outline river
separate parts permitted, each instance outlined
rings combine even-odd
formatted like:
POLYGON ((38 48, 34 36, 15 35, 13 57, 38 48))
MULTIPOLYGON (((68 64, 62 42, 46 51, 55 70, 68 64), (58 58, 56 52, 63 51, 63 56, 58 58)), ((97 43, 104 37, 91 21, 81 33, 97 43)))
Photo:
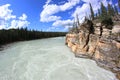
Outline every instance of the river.
POLYGON ((52 38, 37 40, 27 41, 14 43, 12 44, 6 49, 2 51, 0 51, 0 80, 116 80, 115 75, 111 72, 101 68, 97 66, 97 64, 92 60, 80 58, 75 58, 74 54, 70 51, 70 50, 65 44, 64 38, 63 37, 59 37, 57 38, 52 38))

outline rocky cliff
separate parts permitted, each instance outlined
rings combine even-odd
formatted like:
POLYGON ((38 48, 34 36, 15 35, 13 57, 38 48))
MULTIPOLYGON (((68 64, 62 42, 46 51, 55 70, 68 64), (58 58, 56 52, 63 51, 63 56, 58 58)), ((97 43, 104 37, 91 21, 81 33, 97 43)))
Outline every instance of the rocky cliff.
POLYGON ((106 69, 108 69, 115 73, 116 73, 117 78, 120 79, 120 33, 119 29, 120 30, 120 26, 118 25, 119 27, 113 27, 112 31, 103 27, 102 29, 100 28, 101 24, 99 23, 95 25, 94 29, 92 29, 93 25, 91 24, 86 23, 86 24, 81 25, 79 28, 79 32, 77 33, 68 33, 66 36, 66 45, 71 48, 71 49, 74 53, 76 57, 89 58, 95 60, 99 66, 104 67, 106 69), (119 28, 117 29, 118 31, 116 32, 115 28, 119 28), (100 27, 97 27, 98 26, 100 27))

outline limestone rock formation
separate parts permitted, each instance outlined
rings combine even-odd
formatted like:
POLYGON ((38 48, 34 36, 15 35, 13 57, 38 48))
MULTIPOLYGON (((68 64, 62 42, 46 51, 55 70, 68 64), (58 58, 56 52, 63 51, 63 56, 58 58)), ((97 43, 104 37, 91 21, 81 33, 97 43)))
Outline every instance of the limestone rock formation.
MULTIPOLYGON (((120 33, 114 31, 114 27, 110 36, 110 32, 109 30, 104 28, 103 26, 103 30, 101 38, 100 36, 100 27, 96 27, 93 29, 91 29, 95 32, 93 33, 91 33, 90 30, 90 26, 91 24, 86 26, 86 24, 82 25, 81 26, 81 27, 79 31, 79 33, 68 33, 66 36, 66 45, 68 45, 75 54, 76 57, 81 57, 90 58, 95 60, 99 66, 103 67, 110 70, 115 73, 116 73, 116 75, 120 80, 120 44, 119 40, 120 36, 120 33)), ((101 23, 97 24, 98 26, 102 26, 99 24, 101 23)))

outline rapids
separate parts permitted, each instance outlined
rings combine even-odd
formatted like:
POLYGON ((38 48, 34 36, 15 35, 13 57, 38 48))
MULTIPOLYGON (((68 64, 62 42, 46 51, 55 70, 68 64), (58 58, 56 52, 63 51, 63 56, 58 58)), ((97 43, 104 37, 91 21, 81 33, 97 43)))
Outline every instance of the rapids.
POLYGON ((112 72, 108 71, 97 66, 97 65, 93 60, 80 58, 75 58, 74 54, 70 51, 70 50, 65 44, 65 38, 63 37, 58 37, 56 38, 52 38, 36 40, 19 42, 10 44, 10 47, 2 51, 0 51, 0 80, 117 80, 112 72))

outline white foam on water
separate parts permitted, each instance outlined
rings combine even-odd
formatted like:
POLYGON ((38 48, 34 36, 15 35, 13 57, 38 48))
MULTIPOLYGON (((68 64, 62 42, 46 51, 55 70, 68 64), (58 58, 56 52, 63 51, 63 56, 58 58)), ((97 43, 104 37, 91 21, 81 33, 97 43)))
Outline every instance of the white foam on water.
POLYGON ((64 43, 65 38, 61 37, 58 38, 52 38, 37 40, 21 42, 14 44, 12 46, 5 50, 0 52, 0 80, 117 80, 112 72, 108 71, 97 66, 95 62, 89 59, 77 58, 76 59, 74 55, 68 47, 66 47, 65 42, 64 43))

